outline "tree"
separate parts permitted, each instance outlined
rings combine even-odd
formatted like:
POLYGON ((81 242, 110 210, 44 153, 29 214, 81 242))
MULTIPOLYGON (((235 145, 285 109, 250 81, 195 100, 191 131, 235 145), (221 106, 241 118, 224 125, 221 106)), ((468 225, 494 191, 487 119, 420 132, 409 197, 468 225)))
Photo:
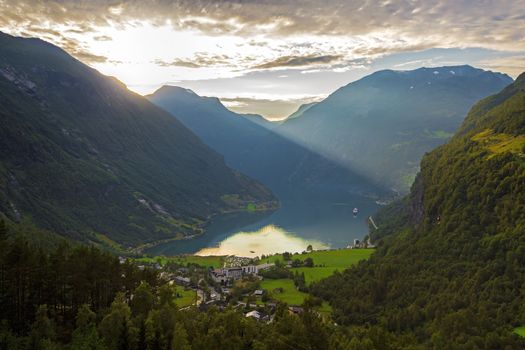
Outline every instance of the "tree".
POLYGON ((188 335, 182 323, 178 322, 177 324, 176 322, 175 328, 173 333, 173 337, 171 349, 174 350, 191 350, 191 347, 188 340, 188 335))
POLYGON ((3 240, 5 240, 7 237, 7 233, 8 233, 6 224, 4 219, 2 217, 0 220, 0 241, 3 240))
POLYGON ((311 244, 307 246, 306 251, 308 252, 312 252, 313 250, 313 248, 311 244))
POLYGON ((305 267, 312 267, 314 266, 314 262, 312 258, 310 257, 309 257, 305 259, 303 264, 304 264, 305 267))
POLYGON ((35 350, 44 349, 49 349, 53 348, 53 341, 55 337, 55 333, 54 326, 52 322, 48 316, 48 310, 47 305, 40 305, 37 310, 35 317, 35 320, 31 328, 30 339, 30 348, 35 350))
POLYGON ((139 286, 135 289, 132 300, 131 305, 132 310, 134 315, 137 315, 143 318, 145 318, 150 310, 153 308, 155 300, 154 296, 148 283, 144 281, 142 281, 139 286))
POLYGON ((174 306, 175 304, 175 288, 169 285, 169 284, 165 284, 159 287, 159 302, 160 306, 168 305, 170 306, 174 306))
POLYGON ((118 350, 122 349, 130 343, 130 337, 132 333, 128 332, 131 326, 130 321, 131 311, 125 300, 125 295, 122 293, 118 293, 111 305, 110 313, 103 318, 99 326, 99 331, 107 347, 111 350, 118 350))
POLYGON ((83 304, 79 309, 76 320, 76 325, 77 327, 73 333, 72 337, 71 348, 77 350, 103 350, 104 348, 103 343, 99 336, 98 332, 95 326, 96 318, 96 314, 91 310, 87 304, 83 304))

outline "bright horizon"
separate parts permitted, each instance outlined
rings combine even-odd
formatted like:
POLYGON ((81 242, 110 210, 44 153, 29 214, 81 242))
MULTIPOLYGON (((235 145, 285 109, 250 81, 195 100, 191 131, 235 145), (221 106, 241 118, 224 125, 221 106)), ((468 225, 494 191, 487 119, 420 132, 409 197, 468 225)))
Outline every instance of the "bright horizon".
POLYGON ((525 67, 525 3, 521 1, 503 1, 478 4, 454 1, 425 2, 392 0, 369 2, 361 6, 338 0, 327 0, 320 7, 317 1, 265 1, 244 3, 231 1, 181 1, 163 2, 115 1, 108 5, 106 1, 77 2, 72 0, 39 2, 6 0, 1 2, 0 30, 15 35, 40 38, 58 45, 77 58, 107 75, 115 76, 135 92, 148 95, 163 85, 175 85, 191 89, 200 95, 219 97, 227 107, 239 112, 261 114, 269 119, 282 119, 297 109, 300 104, 320 100, 338 88, 373 72, 384 69, 407 70, 422 67, 469 64, 475 67, 505 73, 515 78, 525 67))

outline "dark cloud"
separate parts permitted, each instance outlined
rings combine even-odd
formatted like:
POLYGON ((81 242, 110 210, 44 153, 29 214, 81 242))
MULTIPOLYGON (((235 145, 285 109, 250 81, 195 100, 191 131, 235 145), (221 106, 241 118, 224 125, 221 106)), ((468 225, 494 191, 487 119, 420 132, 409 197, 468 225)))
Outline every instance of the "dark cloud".
POLYGON ((327 64, 337 61, 342 60, 342 55, 323 55, 321 56, 310 55, 306 56, 286 56, 280 57, 272 61, 261 64, 252 68, 259 69, 277 68, 284 67, 302 67, 314 65, 327 64))

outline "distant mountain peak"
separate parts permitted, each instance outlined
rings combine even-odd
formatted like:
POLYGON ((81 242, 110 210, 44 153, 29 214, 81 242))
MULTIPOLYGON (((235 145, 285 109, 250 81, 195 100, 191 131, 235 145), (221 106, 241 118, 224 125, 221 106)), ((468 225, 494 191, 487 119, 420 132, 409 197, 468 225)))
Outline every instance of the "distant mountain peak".
POLYGON ((163 85, 163 86, 156 90, 153 94, 180 94, 185 95, 198 96, 193 90, 185 88, 179 86, 169 85, 163 85))

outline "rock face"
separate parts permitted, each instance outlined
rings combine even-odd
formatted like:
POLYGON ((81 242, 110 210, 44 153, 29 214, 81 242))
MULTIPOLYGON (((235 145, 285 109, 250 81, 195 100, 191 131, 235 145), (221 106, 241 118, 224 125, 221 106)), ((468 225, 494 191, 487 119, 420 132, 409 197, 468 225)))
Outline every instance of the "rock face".
POLYGON ((407 193, 419 169, 419 161, 425 153, 446 142, 454 133, 461 124, 470 107, 478 100, 499 91, 512 82, 511 78, 503 74, 486 71, 468 66, 456 66, 452 67, 424 68, 411 71, 379 71, 341 88, 322 101, 294 115, 276 129, 282 135, 370 179, 381 185, 394 189, 403 194, 407 193))
POLYGON ((222 157, 204 144, 189 130, 171 116, 142 97, 127 90, 123 84, 84 65, 56 47, 40 40, 18 38, 0 33, 0 212, 14 220, 29 220, 38 225, 79 240, 94 240, 98 233, 127 245, 199 232, 203 223, 213 214, 240 209, 239 203, 261 204, 276 200, 269 191, 259 183, 226 166, 222 157), (236 196, 242 200, 235 203, 223 200, 229 196, 236 196))

